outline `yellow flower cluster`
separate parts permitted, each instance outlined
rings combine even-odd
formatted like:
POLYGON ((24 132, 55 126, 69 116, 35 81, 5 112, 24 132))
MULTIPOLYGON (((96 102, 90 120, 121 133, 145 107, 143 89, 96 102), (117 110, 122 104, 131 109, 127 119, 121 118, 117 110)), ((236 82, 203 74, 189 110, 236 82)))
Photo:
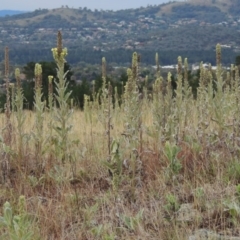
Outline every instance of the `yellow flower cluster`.
POLYGON ((63 63, 65 62, 65 58, 67 55, 67 48, 62 49, 61 53, 59 55, 58 50, 58 48, 52 48, 51 51, 52 51, 54 60, 58 63, 63 63))
POLYGON ((35 75, 36 76, 41 76, 42 72, 42 69, 41 64, 36 63, 35 66, 35 73, 34 71, 35 75))
POLYGON ((167 80, 169 84, 170 82, 171 84, 172 78, 171 80, 172 75, 169 71, 168 74, 167 80))
POLYGON ((132 71, 129 67, 127 70, 128 79, 129 78, 133 77, 132 76, 132 71))
POLYGON ((21 69, 17 68, 15 70, 15 77, 16 79, 20 77, 20 70, 21 69))
POLYGON ((48 76, 49 83, 52 84, 53 78, 53 76, 48 76))

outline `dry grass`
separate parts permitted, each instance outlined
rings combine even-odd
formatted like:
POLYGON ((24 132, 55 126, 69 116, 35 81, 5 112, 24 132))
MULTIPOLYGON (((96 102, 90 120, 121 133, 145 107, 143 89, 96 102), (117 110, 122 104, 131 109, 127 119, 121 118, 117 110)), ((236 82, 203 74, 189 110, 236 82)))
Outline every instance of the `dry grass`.
MULTIPOLYGON (((102 86, 101 106, 97 100, 89 103, 86 99, 84 112, 69 108, 68 103, 69 97, 64 76, 64 58, 68 51, 62 47, 62 35, 58 31, 58 41, 57 48, 52 48, 53 56, 58 65, 57 100, 60 107, 49 111, 39 97, 41 92, 37 88, 35 99, 35 112, 22 111, 20 104, 16 112, 12 112, 10 120, 4 114, 0 115, 0 126, 2 136, 6 133, 6 125, 11 122, 11 144, 4 139, 0 143, 1 157, 0 202, 1 216, 0 235, 1 239, 89 240, 94 239, 112 240, 125 239, 158 239, 169 240, 176 239, 185 240, 196 230, 204 228, 225 235, 240 236, 240 168, 239 157, 240 109, 238 105, 238 99, 240 92, 238 76, 229 82, 235 89, 225 85, 222 77, 225 73, 219 64, 216 72, 200 68, 200 81, 197 100, 191 95, 186 81, 182 81, 180 58, 178 64, 177 89, 173 98, 170 79, 165 89, 163 79, 158 77, 152 93, 153 101, 141 96, 137 87, 138 69, 137 53, 134 52, 132 68, 127 70, 128 76, 122 107, 114 109, 111 105, 111 95, 107 90, 106 85, 102 86), (16 130, 24 117, 25 119, 18 137, 16 130), (7 172, 4 159, 7 154, 8 160, 7 172), (213 90, 213 77, 218 89, 213 90), (24 234, 31 234, 27 239, 24 234)), ((219 60, 221 56, 219 44, 217 46, 219 60)), ((16 97, 22 96, 19 90, 16 97)))
MULTIPOLYGON (((71 140, 79 140, 75 167, 76 175, 73 180, 72 175, 71 164, 67 163, 63 165, 57 163, 55 157, 49 152, 43 157, 47 162, 45 169, 40 178, 34 175, 33 147, 31 142, 26 146, 24 158, 25 166, 20 166, 12 159, 10 181, 7 188, 2 188, 0 195, 1 206, 5 201, 9 201, 14 205, 21 194, 26 197, 28 214, 37 216, 37 227, 36 232, 41 231, 41 239, 186 239, 186 236, 196 229, 201 228, 208 228, 223 233, 231 231, 236 235, 240 232, 240 228, 231 223, 231 217, 225 212, 222 203, 227 200, 235 199, 236 189, 235 190, 236 179, 229 180, 227 172, 233 156, 222 146, 209 146, 205 149, 197 150, 192 141, 183 141, 178 145, 182 148, 177 157, 182 160, 183 167, 180 173, 171 180, 166 173, 168 163, 162 151, 158 149, 153 138, 145 130, 143 135, 144 149, 142 157, 144 171, 143 180, 143 186, 135 191, 134 201, 129 194, 129 187, 127 179, 122 181, 117 195, 111 191, 111 180, 106 169, 102 163, 107 158, 107 138, 102 125, 97 119, 97 112, 95 116, 96 121, 92 125, 87 121, 83 111, 75 111, 71 120, 73 128, 70 134, 71 140), (176 211, 165 208, 169 203, 166 196, 170 194, 174 195, 179 204, 192 203, 196 209, 201 212, 202 220, 198 222, 194 221, 186 223, 176 222, 176 211), (195 193, 200 187, 203 195, 197 197, 195 193), (212 155, 209 151, 216 153, 212 155)), ((113 124, 112 137, 119 138, 123 130, 123 123, 119 116, 124 113, 117 113, 113 114, 113 124)), ((26 134, 30 134, 34 129, 34 112, 25 111, 26 119, 24 127, 26 134)), ((153 121, 150 109, 145 107, 143 117, 144 129, 151 128, 153 121)), ((47 137, 49 113, 45 113, 44 120, 44 136, 47 137)), ((188 134, 194 135, 193 129, 196 128, 196 119, 192 119, 188 134)), ((196 108, 192 107, 192 118, 197 117, 196 108)), ((1 127, 5 126, 1 119, 1 127)), ((0 115, 3 120, 4 115, 0 115)))

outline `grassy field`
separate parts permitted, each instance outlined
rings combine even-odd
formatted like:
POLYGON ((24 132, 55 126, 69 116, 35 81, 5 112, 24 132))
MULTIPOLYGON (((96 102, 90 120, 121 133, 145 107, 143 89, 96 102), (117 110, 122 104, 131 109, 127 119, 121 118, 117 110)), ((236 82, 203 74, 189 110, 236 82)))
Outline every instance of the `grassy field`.
POLYGON ((49 76, 49 93, 48 106, 41 98, 41 65, 36 65, 35 111, 23 111, 23 97, 19 79, 19 70, 16 70, 17 87, 15 95, 10 96, 10 86, 8 80, 8 54, 6 49, 5 61, 6 65, 5 71, 7 99, 5 113, 1 115, 0 125, 2 130, 1 147, 1 177, 0 200, 1 205, 0 232, 0 239, 63 239, 67 240, 80 239, 150 239, 219 239, 220 235, 225 239, 237 239, 230 236, 240 236, 240 167, 239 156, 240 110, 239 99, 240 93, 238 69, 233 66, 228 74, 221 67, 221 48, 217 45, 217 71, 200 67, 200 77, 197 97, 193 95, 188 85, 187 60, 182 63, 182 58, 178 58, 178 72, 177 89, 173 91, 170 72, 167 79, 163 79, 157 67, 156 80, 150 93, 147 87, 147 81, 141 92, 138 87, 138 62, 137 53, 133 54, 132 68, 127 70, 128 78, 121 106, 117 104, 117 97, 110 85, 106 81, 106 64, 103 58, 103 84, 101 93, 93 94, 93 100, 86 96, 84 111, 80 111, 75 107, 67 90, 63 69, 64 59, 68 52, 61 46, 61 33, 58 34, 58 47, 53 49, 53 56, 58 65, 57 96, 52 93, 52 80, 49 76), (207 236, 197 235, 202 232, 207 236), (55 107, 54 100, 59 107, 55 107))

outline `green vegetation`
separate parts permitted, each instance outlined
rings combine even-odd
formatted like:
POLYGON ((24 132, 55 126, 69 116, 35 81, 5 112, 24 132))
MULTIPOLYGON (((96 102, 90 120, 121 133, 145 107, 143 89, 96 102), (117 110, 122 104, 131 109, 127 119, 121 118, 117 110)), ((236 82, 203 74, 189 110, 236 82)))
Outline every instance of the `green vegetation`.
MULTIPOLYGON (((24 110, 24 87, 20 83, 20 69, 15 70, 16 86, 9 82, 9 50, 5 47, 5 89, 6 93, 5 112, 0 115, 1 136, 0 193, 1 205, 0 216, 0 238, 13 240, 56 239, 171 239, 194 239, 198 234, 203 234, 211 239, 229 239, 239 236, 240 230, 240 186, 239 156, 240 110, 239 104, 240 82, 238 67, 232 64, 229 70, 222 67, 222 54, 220 44, 216 48, 216 70, 210 64, 206 69, 201 62, 197 75, 188 71, 188 59, 177 58, 177 76, 168 73, 165 77, 161 72, 157 53, 155 60, 157 65, 153 82, 149 82, 147 76, 142 77, 139 69, 141 56, 136 52, 133 53, 131 66, 122 77, 122 84, 107 77, 106 59, 102 58, 102 74, 86 92, 87 82, 72 87, 68 76, 66 60, 68 54, 67 48, 63 48, 61 32, 58 32, 57 47, 51 50, 55 63, 36 63, 34 67, 34 94, 32 111, 24 110), (83 110, 78 109, 77 102, 73 97, 74 89, 84 85, 84 95, 83 110), (56 72, 49 69, 53 66, 57 66, 56 72), (47 89, 44 97, 43 88, 47 89), (54 74, 46 77, 47 73, 54 74)), ((33 63, 29 63, 25 69, 31 79, 33 63)))
POLYGON ((186 5, 174 6, 173 5, 172 12, 173 14, 172 19, 190 18, 191 19, 193 18, 197 20, 201 20, 204 19, 204 21, 214 23, 218 23, 228 19, 227 18, 226 13, 220 12, 222 11, 218 8, 214 6, 213 7, 211 6, 197 5, 185 4, 186 5))

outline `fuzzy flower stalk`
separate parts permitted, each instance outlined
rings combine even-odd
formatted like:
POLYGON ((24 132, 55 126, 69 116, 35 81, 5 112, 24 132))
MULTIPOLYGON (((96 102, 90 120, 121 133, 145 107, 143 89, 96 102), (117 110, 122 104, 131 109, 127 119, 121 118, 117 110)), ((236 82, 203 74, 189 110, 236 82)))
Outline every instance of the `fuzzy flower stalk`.
POLYGON ((177 79, 177 88, 175 91, 176 97, 175 101, 176 107, 176 113, 177 122, 175 128, 177 130, 174 135, 177 144, 178 142, 180 133, 182 129, 181 130, 181 125, 183 113, 183 107, 182 109, 183 103, 183 85, 182 64, 182 57, 180 56, 178 57, 178 61, 177 74, 178 72, 177 79))
POLYGON ((221 76, 222 72, 222 67, 221 63, 222 57, 221 50, 221 46, 222 45, 218 44, 216 46, 216 62, 217 68, 216 73, 217 77, 217 81, 220 81, 221 76))
POLYGON ((68 102, 71 94, 68 90, 68 84, 66 78, 67 73, 64 72, 64 66, 66 61, 65 58, 67 55, 67 49, 62 47, 62 36, 59 30, 57 38, 57 47, 52 49, 53 57, 57 65, 57 75, 58 81, 56 81, 56 89, 57 93, 55 97, 58 107, 54 112, 56 123, 53 128, 58 135, 56 147, 57 154, 59 158, 63 163, 66 161, 68 154, 67 152, 68 148, 68 134, 72 127, 68 124, 73 111, 69 107, 68 102))
POLYGON ((53 76, 48 76, 48 103, 50 114, 52 113, 53 109, 53 76))
MULTIPOLYGON (((10 95, 9 86, 10 88, 9 77, 9 50, 7 46, 5 49, 5 74, 6 92, 6 96, 5 113, 6 121, 5 126, 4 141, 4 145, 6 149, 11 147, 12 141, 12 126, 10 117, 11 117, 10 95)), ((4 157, 1 158, 1 171, 2 183, 6 183, 7 179, 9 175, 9 170, 10 154, 3 149, 4 151, 4 157)))
POLYGON ((159 57, 158 53, 157 52, 155 56, 156 68, 156 73, 158 79, 160 76, 160 70, 159 57))
POLYGON ((16 114, 15 114, 17 122, 17 127, 18 145, 18 154, 20 162, 22 160, 23 152, 23 142, 24 134, 23 127, 25 120, 25 116, 23 110, 23 104, 24 98, 23 91, 21 86, 20 71, 18 67, 15 71, 16 86, 17 86, 15 98, 16 114))
POLYGON ((125 87, 124 100, 125 123, 124 128, 124 134, 126 142, 126 148, 130 154, 130 175, 132 182, 132 196, 134 193, 134 189, 137 185, 141 185, 141 164, 140 154, 138 150, 141 145, 140 141, 141 131, 141 107, 139 90, 137 85, 137 81, 138 57, 137 53, 134 53, 132 60, 132 69, 127 69, 128 80, 125 87))
POLYGON ((5 49, 5 74, 6 92, 6 102, 5 107, 6 125, 6 130, 5 141, 6 145, 10 146, 12 141, 12 130, 11 117, 11 113, 10 88, 9 71, 9 50, 7 46, 5 49))
POLYGON ((49 126, 49 136, 51 142, 52 140, 52 136, 53 120, 53 107, 54 103, 53 92, 53 76, 48 76, 48 104, 49 112, 50 116, 49 116, 50 118, 48 128, 49 126))
POLYGON ((43 143, 43 131, 44 111, 45 104, 42 100, 42 68, 40 64, 36 63, 35 68, 35 99, 34 103, 35 111, 35 131, 33 134, 33 136, 35 140, 35 152, 36 166, 38 169, 43 167, 41 160, 42 155, 43 143))
MULTIPOLYGON (((107 136, 107 141, 108 153, 107 160, 110 161, 111 157, 111 134, 112 124, 111 122, 113 109, 112 104, 112 87, 110 81, 107 85, 106 78, 107 78, 106 71, 106 59, 104 58, 102 58, 102 86, 100 98, 101 105, 99 115, 99 119, 102 124, 103 124, 106 136, 107 136)), ((112 174, 109 169, 109 173, 110 175, 112 174)))

